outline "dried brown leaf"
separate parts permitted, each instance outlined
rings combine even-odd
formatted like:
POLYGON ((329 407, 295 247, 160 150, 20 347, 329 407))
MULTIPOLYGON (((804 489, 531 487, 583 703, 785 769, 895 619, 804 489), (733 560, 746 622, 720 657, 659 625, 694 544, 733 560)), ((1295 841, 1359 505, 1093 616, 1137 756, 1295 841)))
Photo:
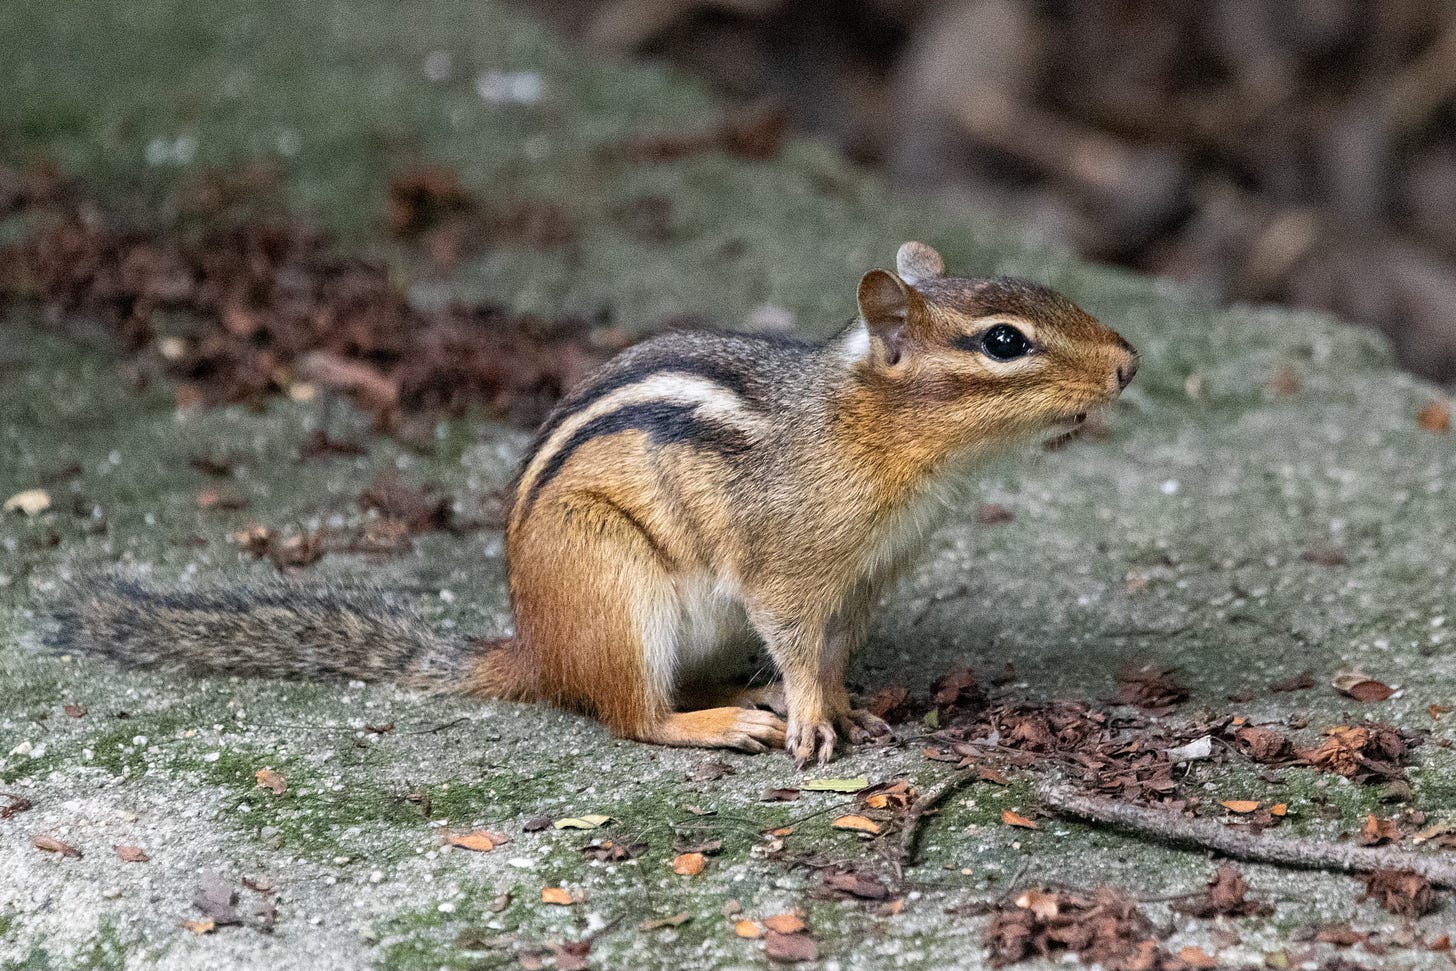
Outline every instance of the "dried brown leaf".
POLYGON ((1401 835, 1398 825, 1394 819, 1376 817, 1374 814, 1368 814, 1359 834, 1360 844, 1368 846, 1374 846, 1389 842, 1399 842, 1401 835))
POLYGON ((881 831, 880 825, 861 815, 851 814, 836 818, 831 823, 832 828, 855 831, 877 836, 881 831))
POLYGON ((1420 409, 1417 416, 1418 426, 1427 431, 1438 434, 1447 434, 1451 428, 1451 408, 1449 399, 1443 396, 1429 402, 1420 409))
POLYGON ((509 837, 500 832, 483 829, 478 829, 463 833, 444 833, 445 842, 449 845, 476 852, 489 852, 510 841, 509 837))
POLYGON ((1339 692, 1360 702, 1380 702, 1389 699, 1394 693, 1394 689, 1379 681, 1370 678, 1359 672, 1341 672, 1332 680, 1332 686, 1339 692))
POLYGON ((690 876, 696 876, 704 870, 706 863, 706 857, 701 851, 677 854, 672 861, 673 872, 679 875, 690 876))
POLYGON ((1292 692, 1313 688, 1316 683, 1312 670, 1307 669, 1287 678, 1270 684, 1270 690, 1277 693, 1292 692))
POLYGON ((79 859, 84 855, 79 849, 50 836, 42 834, 38 834, 32 837, 32 843, 36 848, 44 851, 57 853, 66 858, 79 859))
POLYGON ((1034 821, 1023 815, 1008 809, 1003 809, 1001 813, 1001 820, 1004 825, 1034 830, 1039 829, 1039 825, 1034 821))
POLYGON ((256 783, 258 787, 268 789, 275 795, 281 795, 287 790, 287 784, 284 776, 271 768, 264 768, 256 771, 256 783))
POLYGON ((1239 870, 1231 864, 1224 863, 1218 866, 1213 877, 1209 880, 1205 897, 1184 904, 1175 908, 1196 917, 1207 918, 1217 916, 1246 916, 1259 912, 1262 908, 1256 903, 1248 899, 1248 887, 1239 870))
POLYGON ((1366 885, 1365 899, 1373 899, 1391 913, 1407 916, 1419 916, 1434 910, 1437 900, 1428 879, 1412 871, 1395 870, 1377 870, 1365 877, 1366 885))
POLYGON ((785 934, 799 933, 806 930, 806 925, 801 915, 793 912, 764 917, 761 922, 766 929, 785 934))
POLYGON ((781 963, 797 963, 818 960, 818 947, 813 939, 806 933, 783 934, 769 929, 765 934, 764 954, 769 960, 781 963))
POLYGON ((1176 676, 1176 669, 1150 663, 1134 668, 1126 668, 1117 674, 1118 689, 1112 700, 1116 704, 1130 705, 1149 711, 1162 711, 1188 700, 1188 690, 1176 676))
POLYGON ((829 870, 822 873, 820 883, 816 889, 819 896, 834 898, 852 897, 869 900, 884 900, 891 896, 889 889, 878 876, 870 872, 855 870, 829 870))

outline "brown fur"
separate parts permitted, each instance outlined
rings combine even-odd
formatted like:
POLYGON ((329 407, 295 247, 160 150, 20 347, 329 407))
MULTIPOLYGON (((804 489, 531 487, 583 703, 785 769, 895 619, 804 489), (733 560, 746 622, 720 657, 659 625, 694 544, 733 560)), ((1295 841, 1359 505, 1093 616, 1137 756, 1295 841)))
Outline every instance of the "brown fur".
MULTIPOLYGON (((661 744, 788 749, 798 762, 829 757, 840 732, 855 740, 887 729, 877 718, 852 709, 843 680, 850 653, 864 638, 875 601, 913 558, 933 520, 936 499, 981 453, 1064 426, 1081 413, 1116 396, 1136 368, 1136 354, 1122 338, 1055 292, 1022 281, 945 278, 940 255, 922 244, 906 244, 898 260, 902 276, 874 270, 859 283, 859 316, 841 336, 820 346, 728 335, 670 335, 637 345, 587 380, 548 419, 522 466, 507 536, 510 593, 517 631, 507 642, 454 648, 467 669, 452 686, 474 695, 544 701, 595 716, 618 735, 661 744), (772 699, 789 717, 709 702, 733 659, 761 641, 783 677, 781 696, 772 699), (1029 336, 1034 354, 998 361, 977 342, 998 322, 1029 336)), ((384 668, 427 654, 428 634, 403 638, 392 628, 381 660, 353 659, 318 668, 384 668)), ((212 654, 236 668, 248 623, 212 627, 233 648, 215 647, 212 654)), ((369 632, 328 640, 349 656, 341 641, 379 648, 369 632)), ((188 660, 209 655, 195 628, 186 638, 188 660)), ((80 639, 94 646, 105 626, 80 639)))

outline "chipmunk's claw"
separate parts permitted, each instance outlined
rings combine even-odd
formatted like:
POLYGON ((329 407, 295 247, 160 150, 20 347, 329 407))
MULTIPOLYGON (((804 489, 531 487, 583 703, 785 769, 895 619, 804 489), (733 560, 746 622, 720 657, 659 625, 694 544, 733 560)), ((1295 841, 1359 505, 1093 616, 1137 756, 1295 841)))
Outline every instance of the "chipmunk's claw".
POLYGON ((833 758, 837 737, 834 726, 828 722, 810 723, 795 722, 791 720, 789 724, 785 746, 789 753, 794 759, 795 768, 802 770, 811 759, 816 760, 820 766, 827 764, 833 758))
POLYGON ((892 731, 891 726, 878 716, 864 709, 852 709, 836 719, 836 726, 852 744, 861 744, 869 742, 876 738, 890 735, 892 731))

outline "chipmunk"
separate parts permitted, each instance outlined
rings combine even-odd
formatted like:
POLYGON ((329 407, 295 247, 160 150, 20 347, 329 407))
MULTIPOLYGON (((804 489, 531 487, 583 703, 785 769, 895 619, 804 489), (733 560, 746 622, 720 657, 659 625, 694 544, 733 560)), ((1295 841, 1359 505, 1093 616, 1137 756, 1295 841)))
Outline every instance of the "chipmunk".
POLYGON ((1054 291, 1022 280, 949 278, 942 257, 928 245, 909 241, 898 249, 895 272, 873 269, 858 282, 858 314, 841 333, 822 344, 743 334, 684 332, 659 335, 625 350, 568 394, 541 426, 518 471, 505 539, 514 635, 494 641, 442 634, 385 591, 350 592, 281 582, 213 591, 165 590, 118 578, 82 580, 53 611, 51 647, 146 665, 192 665, 256 675, 340 675, 489 698, 547 702, 597 717, 617 736, 665 745, 787 750, 797 766, 831 759, 839 734, 856 743, 889 731, 882 719, 852 706, 844 684, 847 660, 866 635, 874 605, 951 508, 956 486, 987 452, 1030 437, 1064 432, 1125 388, 1138 368, 1138 355, 1127 341, 1054 291), (753 690, 726 682, 722 673, 761 643, 782 675, 778 685, 753 690))

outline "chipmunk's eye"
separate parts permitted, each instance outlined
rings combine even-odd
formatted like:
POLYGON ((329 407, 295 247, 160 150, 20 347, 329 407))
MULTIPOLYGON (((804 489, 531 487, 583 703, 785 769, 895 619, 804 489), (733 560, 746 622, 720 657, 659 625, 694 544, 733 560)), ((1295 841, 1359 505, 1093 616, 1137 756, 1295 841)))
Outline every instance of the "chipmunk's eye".
POLYGON ((986 331, 982 338, 982 348, 989 357, 999 361, 1006 361, 1023 356, 1031 351, 1032 345, 1020 331, 1008 324, 997 324, 986 331))

